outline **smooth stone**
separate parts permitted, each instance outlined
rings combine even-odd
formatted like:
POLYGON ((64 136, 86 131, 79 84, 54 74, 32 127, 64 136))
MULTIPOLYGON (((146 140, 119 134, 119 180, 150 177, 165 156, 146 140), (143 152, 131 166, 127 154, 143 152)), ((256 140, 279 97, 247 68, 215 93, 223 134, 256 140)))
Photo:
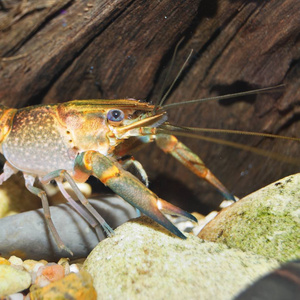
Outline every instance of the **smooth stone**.
POLYGON ((278 262, 252 253, 246 253, 237 249, 229 249, 226 245, 204 241, 192 235, 188 235, 186 241, 173 235, 147 217, 142 217, 123 224, 116 231, 116 235, 103 241, 93 250, 84 263, 84 268, 92 275, 95 288, 99 299, 199 299, 204 300, 209 299, 228 300, 232 298, 258 278, 278 266, 278 262))
POLYGON ((9 265, 0 265, 0 296, 7 296, 11 294, 14 294, 26 289, 30 286, 31 282, 31 277, 29 273, 28 272, 17 269, 9 265))
MULTIPOLYGON (((36 260, 45 259, 49 261, 57 261, 62 257, 77 258, 86 257, 90 252, 99 242, 99 240, 93 228, 75 211, 67 204, 61 204, 57 206, 50 207, 51 215, 56 228, 61 238, 67 247, 73 252, 73 257, 69 253, 58 248, 46 223, 42 209, 22 213, 0 219, 0 252, 3 257, 7 258, 13 255, 26 259, 32 259, 36 260)), ((93 206, 113 229, 130 219, 136 217, 136 209, 119 197, 114 195, 102 195, 98 200, 89 200, 93 206)), ((102 232, 100 240, 106 239, 106 234, 102 232)))
POLYGON ((258 254, 274 258, 283 262, 298 258, 300 257, 300 174, 296 174, 284 178, 261 189, 249 195, 232 205, 224 209, 210 222, 201 231, 198 236, 203 239, 210 241, 224 243, 230 247, 239 248, 245 251, 251 251, 258 254))

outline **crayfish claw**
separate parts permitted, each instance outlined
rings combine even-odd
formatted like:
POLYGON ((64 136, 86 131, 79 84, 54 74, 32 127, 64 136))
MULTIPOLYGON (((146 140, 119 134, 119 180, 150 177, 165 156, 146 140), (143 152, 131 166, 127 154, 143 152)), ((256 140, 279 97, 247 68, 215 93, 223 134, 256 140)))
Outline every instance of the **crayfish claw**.
POLYGON ((171 215, 181 216, 194 222, 198 223, 198 220, 191 214, 185 211, 178 207, 173 205, 170 203, 162 199, 158 199, 160 200, 157 200, 157 205, 160 211, 164 212, 162 213, 167 213, 171 215))
MULTIPOLYGON (((83 171, 90 172, 92 169, 92 174, 96 177, 122 198, 146 215, 164 227, 172 233, 181 238, 186 240, 186 236, 164 215, 162 211, 168 212, 182 216, 194 221, 197 221, 193 216, 186 212, 159 198, 152 192, 140 181, 130 173, 121 168, 119 164, 116 164, 114 159, 103 155, 95 151, 89 151, 81 153, 77 156, 75 169, 77 168, 83 171)), ((75 190, 76 187, 72 189, 75 190)))
POLYGON ((235 202, 237 201, 234 195, 228 192, 221 192, 225 199, 230 201, 231 200, 235 202))

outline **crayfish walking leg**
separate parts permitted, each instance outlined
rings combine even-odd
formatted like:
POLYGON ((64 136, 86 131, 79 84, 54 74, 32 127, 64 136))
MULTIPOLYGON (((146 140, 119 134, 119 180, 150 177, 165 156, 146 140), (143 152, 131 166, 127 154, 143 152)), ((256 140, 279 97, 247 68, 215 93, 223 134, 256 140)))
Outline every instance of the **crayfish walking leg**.
POLYGON ((100 226, 100 223, 91 215, 81 206, 68 194, 64 187, 62 183, 62 178, 58 177, 60 178, 55 179, 59 189, 65 198, 74 209, 89 223, 92 228, 94 228, 98 237, 99 241, 102 239, 103 233, 103 232, 99 226, 100 226))
MULTIPOLYGON (((44 183, 48 182, 54 179, 56 180, 61 177, 65 178, 80 201, 86 208, 91 214, 99 223, 102 227, 107 235, 108 236, 112 236, 114 233, 113 229, 111 228, 101 216, 93 207, 79 189, 75 182, 68 172, 64 170, 57 170, 53 172, 52 172, 45 176, 41 179, 41 182, 44 183)), ((59 185, 64 196, 66 193, 66 200, 70 201, 70 203, 73 207, 75 201, 65 192, 63 188, 59 185), (69 200, 71 199, 72 201, 69 200)), ((84 213, 83 217, 89 220, 86 220, 94 227, 91 223, 92 222, 88 216, 84 213)), ((78 210, 77 205, 74 209, 78 210)), ((81 213, 81 211, 78 212, 81 213)))
POLYGON ((51 231, 55 241, 59 248, 64 250, 68 252, 72 255, 73 255, 72 251, 66 246, 65 246, 58 233, 55 227, 51 217, 48 200, 45 191, 33 186, 35 179, 32 175, 24 174, 26 188, 32 193, 39 197, 41 199, 45 217, 46 221, 47 224, 51 231))

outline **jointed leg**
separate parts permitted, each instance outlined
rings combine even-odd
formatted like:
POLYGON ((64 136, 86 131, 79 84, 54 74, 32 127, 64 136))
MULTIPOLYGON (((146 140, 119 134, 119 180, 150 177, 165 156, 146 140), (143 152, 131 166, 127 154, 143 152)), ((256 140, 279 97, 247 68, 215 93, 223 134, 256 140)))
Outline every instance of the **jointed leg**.
POLYGON ((35 179, 34 177, 30 175, 24 174, 26 188, 32 193, 36 195, 41 199, 45 217, 46 222, 49 228, 53 235, 55 241, 59 248, 68 251, 72 256, 73 254, 69 248, 65 246, 58 233, 51 218, 51 217, 48 200, 45 191, 42 190, 33 186, 35 179))
POLYGON ((99 239, 100 241, 102 237, 102 232, 100 228, 99 227, 100 224, 96 221, 94 217, 91 215, 81 206, 68 194, 64 187, 62 183, 62 178, 58 178, 55 180, 57 184, 59 189, 65 198, 76 211, 89 223, 92 228, 94 228, 99 239))
POLYGON ((113 229, 111 228, 101 216, 93 207, 79 189, 72 177, 69 175, 67 171, 63 170, 59 170, 52 172, 42 178, 41 181, 42 183, 46 183, 54 179, 61 177, 65 178, 70 185, 73 190, 80 201, 92 215, 99 223, 102 227, 107 235, 108 236, 112 236, 114 233, 113 229))
POLYGON ((157 144, 165 153, 169 153, 189 169, 195 174, 200 177, 206 180, 220 191, 226 199, 235 201, 234 197, 213 174, 205 165, 203 161, 194 153, 190 149, 180 142, 179 142, 175 136, 164 134, 158 134, 156 140, 157 144))

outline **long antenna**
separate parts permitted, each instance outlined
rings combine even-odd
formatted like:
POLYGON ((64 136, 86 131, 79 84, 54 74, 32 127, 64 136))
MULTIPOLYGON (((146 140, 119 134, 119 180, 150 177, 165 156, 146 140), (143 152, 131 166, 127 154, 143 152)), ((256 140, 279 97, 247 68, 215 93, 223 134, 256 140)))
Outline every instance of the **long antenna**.
POLYGON ((173 88, 178 79, 181 75, 186 66, 186 65, 188 62, 193 52, 193 49, 192 49, 189 54, 187 58, 182 66, 180 70, 175 78, 167 91, 161 100, 158 106, 161 107, 166 99, 173 88))
POLYGON ((240 135, 253 136, 269 138, 281 139, 290 140, 298 142, 300 142, 300 138, 295 137, 291 137, 273 134, 268 133, 264 133, 247 131, 233 130, 228 129, 206 128, 190 127, 180 126, 176 126, 168 123, 160 126, 159 128, 166 130, 172 131, 183 132, 188 132, 193 133, 197 132, 210 133, 214 133, 229 134, 240 135))
POLYGON ((280 84, 280 85, 269 87, 252 90, 244 92, 230 94, 218 96, 204 98, 175 103, 172 103, 164 105, 161 109, 165 110, 176 107, 186 105, 193 104, 210 101, 215 100, 221 100, 226 99, 239 97, 248 95, 255 94, 263 92, 270 90, 272 90, 283 87, 284 85, 285 84, 280 84))
POLYGON ((164 78, 163 84, 161 90, 159 94, 158 101, 156 101, 153 112, 155 112, 158 106, 161 105, 161 100, 163 97, 163 92, 165 88, 167 79, 168 79, 171 72, 172 68, 174 64, 175 59, 177 55, 178 49, 180 45, 184 39, 184 37, 182 37, 176 45, 175 48, 174 52, 172 56, 171 62, 169 68, 168 68, 166 76, 164 78))

